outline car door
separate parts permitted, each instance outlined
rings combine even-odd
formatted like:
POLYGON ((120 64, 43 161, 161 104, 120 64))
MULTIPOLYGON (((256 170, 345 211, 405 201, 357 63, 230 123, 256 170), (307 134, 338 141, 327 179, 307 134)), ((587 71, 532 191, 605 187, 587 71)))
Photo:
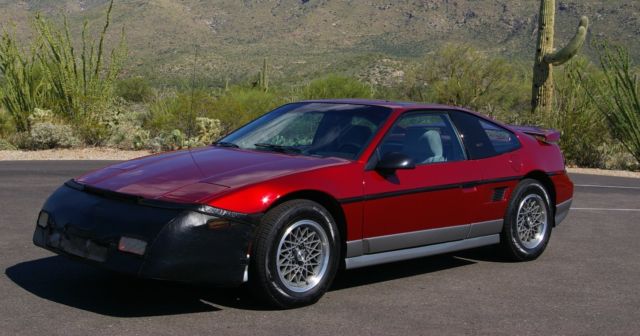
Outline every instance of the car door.
POLYGON ((466 238, 469 230, 468 200, 473 199, 477 188, 468 188, 464 183, 478 180, 481 176, 473 161, 467 160, 458 135, 447 113, 435 111, 422 111, 420 112, 406 112, 398 118, 393 126, 380 143, 364 175, 364 212, 363 221, 364 253, 373 253, 432 244, 466 238), (402 169, 392 173, 375 170, 375 164, 388 154, 395 152, 403 153, 412 159, 416 165, 414 169, 402 169))
POLYGON ((522 177, 522 159, 517 150, 522 147, 515 134, 503 127, 484 118, 462 111, 453 111, 451 115, 451 119, 461 135, 469 157, 476 162, 478 170, 482 173, 482 180, 477 185, 477 200, 468 205, 474 208, 469 210, 475 214, 473 221, 484 223, 485 230, 493 230, 485 233, 496 233, 501 230, 502 222, 511 193, 522 177))

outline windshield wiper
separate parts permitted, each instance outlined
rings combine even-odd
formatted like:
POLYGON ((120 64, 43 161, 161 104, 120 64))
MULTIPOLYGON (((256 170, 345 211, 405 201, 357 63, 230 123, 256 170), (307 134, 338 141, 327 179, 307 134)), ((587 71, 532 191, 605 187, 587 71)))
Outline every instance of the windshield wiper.
POLYGON ((253 145, 258 148, 262 148, 273 151, 283 153, 301 153, 301 149, 292 146, 288 146, 265 143, 257 143, 253 145))
POLYGON ((239 148, 239 146, 234 143, 228 142, 216 142, 212 144, 219 147, 226 147, 235 148, 239 148))

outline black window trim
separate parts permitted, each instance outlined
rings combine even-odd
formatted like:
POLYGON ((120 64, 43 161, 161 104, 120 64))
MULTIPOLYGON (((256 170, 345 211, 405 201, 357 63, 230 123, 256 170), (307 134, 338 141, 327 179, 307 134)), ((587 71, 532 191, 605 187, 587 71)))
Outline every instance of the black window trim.
POLYGON ((468 159, 474 161, 486 159, 493 158, 516 151, 522 148, 522 144, 520 140, 514 132, 510 130, 490 119, 480 115, 474 113, 470 113, 466 111, 457 109, 453 109, 448 111, 448 113, 458 113, 465 114, 477 118, 509 133, 513 135, 516 140, 518 145, 512 149, 508 151, 497 153, 494 148, 495 155, 488 156, 483 158, 473 159, 471 154, 467 146, 462 137, 460 137, 460 133, 456 124, 452 121, 453 126, 456 130, 456 132, 460 138, 465 153, 468 159))

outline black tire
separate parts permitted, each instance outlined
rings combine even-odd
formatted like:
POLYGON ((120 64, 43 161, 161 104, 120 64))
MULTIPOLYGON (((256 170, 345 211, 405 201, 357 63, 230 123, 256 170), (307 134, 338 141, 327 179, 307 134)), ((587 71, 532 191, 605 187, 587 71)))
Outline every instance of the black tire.
POLYGON ((536 259, 543 253, 549 241, 554 221, 554 215, 550 203, 549 194, 545 187, 537 180, 531 179, 524 179, 517 186, 511 196, 505 216, 504 225, 501 235, 501 245, 507 256, 516 261, 527 261, 536 259), (522 234, 519 232, 518 217, 518 213, 522 209, 522 223, 520 227, 522 234), (538 211, 527 212, 528 209, 539 209, 539 213, 544 213, 544 216, 538 216, 538 211), (544 228, 541 220, 536 219, 544 217, 544 228), (533 215, 527 215, 527 213, 533 213, 533 215))
POLYGON ((271 305, 283 309, 298 307, 315 303, 321 298, 331 285, 339 266, 340 252, 340 236, 334 220, 329 212, 318 203, 308 200, 292 200, 277 206, 266 213, 257 230, 253 245, 251 259, 249 278, 252 291, 271 305), (301 233, 305 228, 320 241, 325 238, 325 243, 313 246, 321 246, 322 250, 328 254, 324 258, 311 261, 320 265, 316 268, 309 266, 317 277, 306 283, 309 288, 295 286, 296 279, 289 281, 288 277, 294 273, 302 275, 296 271, 291 273, 292 269, 300 269, 311 254, 311 247, 297 248, 303 245, 288 244, 281 245, 281 241, 286 241, 285 235, 291 239, 296 239, 292 233, 296 232, 301 233), (299 264, 283 271, 278 266, 278 250, 280 246, 297 246, 288 253, 284 252, 280 254, 281 260, 283 255, 299 264), (320 231, 325 232, 323 237, 320 231))

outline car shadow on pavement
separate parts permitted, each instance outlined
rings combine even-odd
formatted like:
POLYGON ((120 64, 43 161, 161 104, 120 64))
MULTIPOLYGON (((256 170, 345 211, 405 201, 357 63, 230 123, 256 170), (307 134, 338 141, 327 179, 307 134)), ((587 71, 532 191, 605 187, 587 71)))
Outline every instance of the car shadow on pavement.
MULTIPOLYGON (((73 261, 59 255, 20 263, 6 269, 5 273, 9 279, 25 290, 41 298, 79 309, 114 317, 139 317, 172 315, 219 311, 226 308, 249 310, 271 310, 271 308, 254 299, 248 288, 226 289, 205 286, 141 279, 115 273, 73 261)), ((330 291, 340 290, 425 274, 477 263, 473 260, 483 260, 482 254, 490 255, 492 250, 475 249, 468 256, 460 258, 460 254, 449 254, 339 272, 330 291)))

